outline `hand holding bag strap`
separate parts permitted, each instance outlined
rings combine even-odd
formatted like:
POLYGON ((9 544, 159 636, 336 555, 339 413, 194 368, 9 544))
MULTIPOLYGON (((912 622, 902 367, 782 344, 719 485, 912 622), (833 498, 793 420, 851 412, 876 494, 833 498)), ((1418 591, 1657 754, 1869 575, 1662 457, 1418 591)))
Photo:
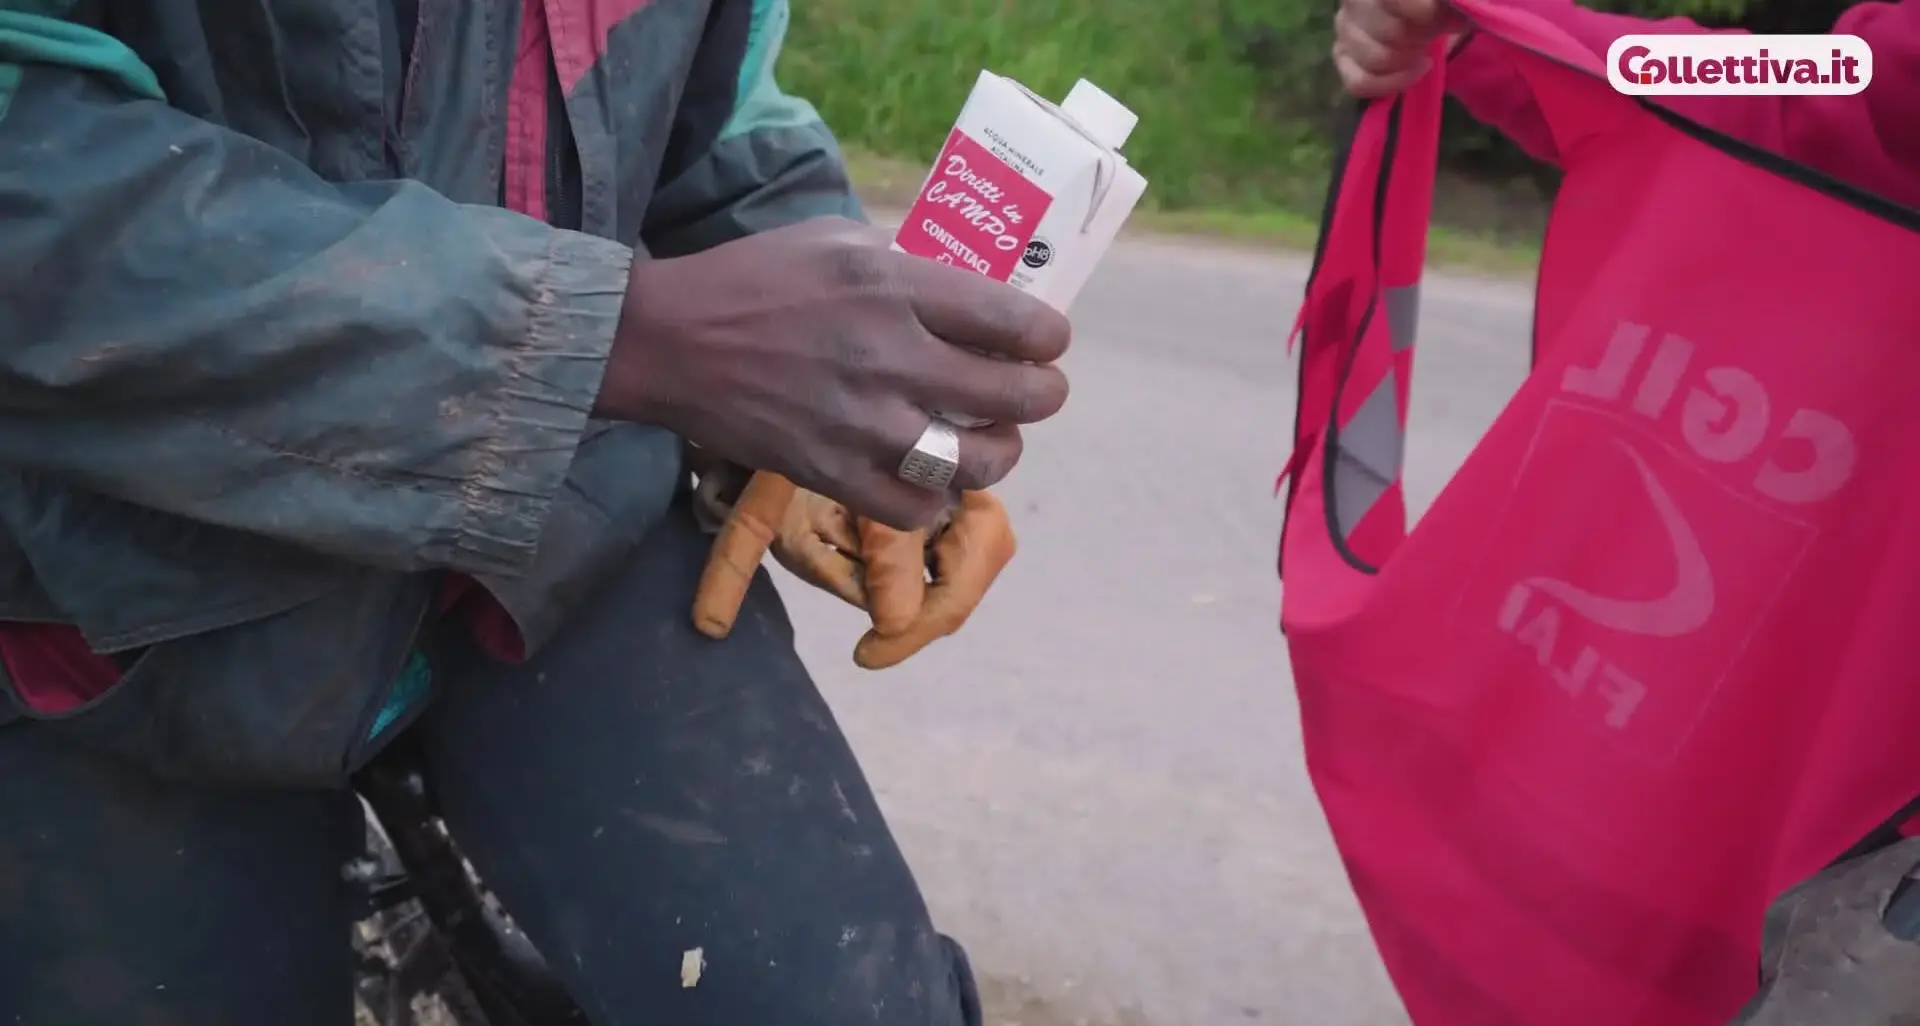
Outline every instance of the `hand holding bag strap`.
POLYGON ((1433 44, 1433 69, 1401 94, 1358 102, 1344 111, 1337 130, 1331 177, 1307 285, 1309 301, 1327 278, 1358 270, 1363 261, 1409 281, 1416 280, 1422 263, 1438 159, 1438 143, 1445 92, 1445 40, 1433 44))
POLYGON ((1384 288, 1417 287, 1424 264, 1439 156, 1439 142, 1445 98, 1445 39, 1433 44, 1433 69, 1393 101, 1398 110, 1391 113, 1388 128, 1394 135, 1392 148, 1388 156, 1381 222, 1376 229, 1375 255, 1384 288))

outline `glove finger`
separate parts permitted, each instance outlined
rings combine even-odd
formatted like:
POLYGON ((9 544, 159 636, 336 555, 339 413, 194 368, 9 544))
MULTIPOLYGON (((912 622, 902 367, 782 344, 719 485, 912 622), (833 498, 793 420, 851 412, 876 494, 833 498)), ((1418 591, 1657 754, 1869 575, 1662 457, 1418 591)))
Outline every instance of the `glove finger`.
POLYGON ((751 478, 714 542, 694 598, 692 615, 696 628, 708 638, 721 639, 729 635, 754 574, 775 537, 775 526, 783 523, 797 488, 792 482, 776 474, 760 471, 751 478))
POLYGON ((864 611, 869 603, 861 566, 835 547, 816 535, 808 534, 795 541, 783 541, 775 547, 774 552, 781 565, 807 584, 831 594, 864 611))
POLYGON ((865 567, 865 582, 869 600, 868 609, 874 630, 882 634, 896 634, 909 628, 920 617, 927 590, 926 535, 924 531, 900 531, 863 517, 859 522, 859 551, 865 567))
POLYGON ((952 625, 953 630, 962 625, 1016 554, 1018 543, 1005 506, 988 491, 966 492, 951 525, 934 544, 932 556, 933 583, 926 604, 927 610, 959 617, 952 625))
POLYGON ((842 505, 824 497, 817 497, 818 501, 811 504, 809 515, 814 532, 828 543, 838 548, 851 558, 858 559, 860 544, 854 516, 842 505))
POLYGON ((773 544, 773 553, 782 566, 809 585, 828 592, 863 610, 866 606, 866 595, 858 562, 850 555, 852 546, 839 546, 825 530, 831 527, 823 510, 839 509, 838 505, 814 492, 801 491, 793 502, 773 544))
POLYGON ((961 629, 1017 550, 1017 541, 1004 506, 988 492, 964 493, 961 507, 948 528, 935 544, 933 561, 934 581, 927 591, 921 614, 908 628, 890 635, 870 630, 855 647, 854 661, 864 669, 877 670, 897 665, 938 639, 961 629))

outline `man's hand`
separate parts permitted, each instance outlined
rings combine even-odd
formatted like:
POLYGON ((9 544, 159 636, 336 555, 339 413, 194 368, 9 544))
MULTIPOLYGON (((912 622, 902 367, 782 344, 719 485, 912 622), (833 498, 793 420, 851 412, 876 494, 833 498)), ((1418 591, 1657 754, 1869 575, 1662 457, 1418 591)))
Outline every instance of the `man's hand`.
POLYGON ((864 669, 877 670, 897 665, 940 638, 959 631, 1018 548, 1004 505, 987 492, 965 492, 947 524, 934 531, 930 549, 927 530, 901 531, 850 514, 843 506, 817 494, 802 491, 796 496, 774 538, 772 550, 778 561, 797 577, 867 612, 873 625, 856 646, 853 660, 864 669))
POLYGON ((987 427, 963 430, 955 489, 979 490, 1001 481, 1022 454, 1019 426, 1053 416, 1067 399, 1067 378, 1051 364, 1066 351, 1072 330, 1063 314, 1001 282, 890 250, 884 232, 838 218, 812 221, 754 235, 678 259, 636 260, 596 414, 659 424, 730 462, 772 471, 887 525, 910 530, 931 523, 951 497, 900 481, 897 468, 937 410, 995 422, 987 427))
POLYGON ((1375 98, 1400 92, 1424 75, 1431 65, 1430 47, 1434 40, 1462 28, 1457 14, 1442 0, 1342 0, 1335 17, 1332 54, 1343 83, 1351 94, 1363 98, 1375 98))

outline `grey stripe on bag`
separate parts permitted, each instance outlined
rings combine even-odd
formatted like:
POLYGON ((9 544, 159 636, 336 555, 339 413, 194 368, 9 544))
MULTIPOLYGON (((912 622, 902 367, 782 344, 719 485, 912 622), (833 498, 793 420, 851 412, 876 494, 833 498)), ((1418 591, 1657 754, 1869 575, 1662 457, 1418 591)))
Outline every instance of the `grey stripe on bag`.
POLYGON ((1390 369, 1376 388, 1340 429, 1332 481, 1332 498, 1335 505, 1336 523, 1341 538, 1346 538, 1399 476, 1405 443, 1398 418, 1396 374, 1390 369))

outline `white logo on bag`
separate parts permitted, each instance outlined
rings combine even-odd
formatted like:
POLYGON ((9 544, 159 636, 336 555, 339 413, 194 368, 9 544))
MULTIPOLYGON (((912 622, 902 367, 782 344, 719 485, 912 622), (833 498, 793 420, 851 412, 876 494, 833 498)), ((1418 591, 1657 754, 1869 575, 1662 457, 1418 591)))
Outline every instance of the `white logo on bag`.
MULTIPOLYGON (((1732 465, 1761 454, 1771 435, 1774 442, 1755 470, 1750 488, 1759 494, 1782 503, 1808 504, 1829 498, 1851 479, 1857 456, 1852 432, 1833 415, 1807 408, 1796 409, 1776 435, 1771 394, 1751 371, 1721 364, 1700 371, 1701 383, 1689 389, 1679 411, 1679 432, 1688 449, 1703 462, 1732 465)), ((1611 405, 1625 399, 1630 377, 1653 332, 1645 325, 1621 322, 1598 363, 1592 367, 1568 366, 1562 377, 1562 391, 1611 405)), ((1695 343, 1667 332, 1647 360, 1627 409, 1651 421, 1658 421, 1670 410, 1695 356, 1695 343)))
POLYGON ((1697 535, 1643 457, 1624 442, 1616 442, 1635 466, 1672 548, 1676 570, 1674 584, 1666 594, 1652 599, 1636 600, 1603 596, 1556 578, 1534 577, 1520 583, 1551 596, 1591 623, 1621 633, 1655 637, 1674 637, 1689 634, 1707 624, 1716 603, 1713 573, 1697 535))
MULTIPOLYGON (((1647 686, 1604 653, 1604 636, 1587 643, 1561 638, 1568 616, 1616 635, 1677 639, 1697 634, 1712 621, 1718 598, 1715 575, 1697 530, 1643 454, 1623 438, 1615 440, 1634 468, 1674 556, 1674 580, 1667 592, 1648 599, 1603 594, 1558 577, 1530 574, 1508 588, 1494 618, 1499 631, 1515 639, 1568 696, 1594 695, 1604 705, 1603 723, 1616 730, 1627 727, 1649 693, 1647 686)), ((1852 433, 1837 417, 1802 407, 1776 425, 1771 395, 1756 376, 1740 367, 1708 366, 1678 404, 1677 428, 1685 450, 1705 464, 1734 465, 1759 457, 1747 490, 1780 503, 1799 506, 1834 496, 1853 475, 1857 454, 1852 433)), ((1629 412, 1657 424, 1673 409, 1696 356, 1694 343, 1669 332, 1647 353, 1654 332, 1644 324, 1620 323, 1595 366, 1566 368, 1560 390, 1611 412, 1629 412)))

